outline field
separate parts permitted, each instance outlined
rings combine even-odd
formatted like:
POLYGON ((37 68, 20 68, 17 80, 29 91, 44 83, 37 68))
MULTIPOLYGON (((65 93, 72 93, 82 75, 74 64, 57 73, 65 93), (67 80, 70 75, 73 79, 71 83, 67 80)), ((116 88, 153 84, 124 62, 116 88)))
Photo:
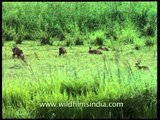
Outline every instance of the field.
MULTIPOLYGON (((157 44, 156 11, 156 5, 154 2, 148 3, 139 3, 140 9, 140 13, 135 12, 139 5, 134 7, 134 3, 120 2, 112 5, 111 2, 98 4, 104 7, 99 11, 104 11, 109 8, 106 4, 120 7, 116 10, 124 13, 123 9, 126 4, 132 8, 130 12, 136 13, 132 16, 125 16, 126 20, 115 21, 111 23, 114 24, 114 28, 107 27, 108 21, 105 25, 105 21, 101 21, 96 28, 89 27, 89 23, 83 26, 84 14, 82 8, 86 9, 91 7, 96 7, 95 3, 79 3, 75 3, 78 7, 79 17, 75 18, 76 14, 73 14, 73 20, 70 24, 68 23, 64 24, 61 18, 66 17, 68 13, 55 12, 52 14, 59 15, 53 22, 59 21, 60 23, 57 22, 58 29, 51 29, 55 32, 50 32, 50 28, 53 24, 47 25, 47 21, 40 27, 41 21, 36 22, 29 19, 32 15, 36 16, 36 10, 26 16, 26 21, 22 19, 24 14, 21 14, 17 11, 28 12, 27 9, 23 11, 24 6, 29 7, 30 2, 25 4, 15 3, 7 3, 3 2, 3 8, 5 15, 3 13, 3 19, 2 52, 2 118, 73 118, 92 118, 90 119, 98 118, 157 118, 157 44), (42 103, 61 103, 72 102, 70 101, 88 103, 93 102, 118 103, 123 103, 123 106, 107 107, 98 106, 100 107, 65 107, 41 106, 42 103), (141 22, 135 21, 131 21, 130 17, 134 17, 138 14, 143 14, 142 10, 147 10, 150 6, 152 10, 146 14, 146 24, 143 26, 137 26, 142 24, 141 19, 137 19, 141 22), (26 63, 17 58, 12 59, 12 47, 16 46, 22 49, 25 57, 26 63), (92 46, 92 49, 97 49, 100 45, 108 47, 109 51, 102 51, 101 55, 93 54, 89 54, 89 46, 92 46), (141 65, 147 66, 149 70, 138 69, 134 64, 139 60, 141 60, 141 65), (59 47, 64 46, 67 50, 67 54, 59 56, 59 47), (8 8, 17 9, 12 13, 7 11, 8 8), (22 22, 14 22, 19 19, 14 17, 15 13, 22 22), (148 27, 151 23, 149 22, 154 22, 152 27, 148 27), (25 25, 28 19, 28 27, 25 25), (43 30, 43 25, 47 26, 43 30), (37 27, 36 29, 30 28, 33 27, 37 27), (81 19, 80 21, 76 19, 81 19)), ((55 6, 49 2, 45 3, 40 15, 45 15, 49 15, 46 20, 50 23, 51 10, 46 14, 42 14, 45 10, 47 11, 49 4, 51 8, 55 6)), ((99 19, 100 12, 96 12, 95 18, 92 18, 94 14, 90 8, 86 16, 90 13, 92 14, 87 18, 94 21, 90 22, 96 24, 99 19)), ((68 5, 68 9, 73 9, 76 7, 74 1, 71 5, 64 3, 57 3, 55 4, 60 7, 56 9, 57 11, 61 8, 64 8, 65 4, 68 5)), ((31 10, 36 6, 42 7, 42 3, 33 3, 31 10)), ((113 13, 105 13, 108 15, 113 13)), ((44 20, 42 17, 40 20, 44 20)), ((111 22, 112 20, 108 18, 111 22)))
POLYGON ((85 118, 87 117, 92 118, 92 116, 85 113, 85 109, 93 114, 95 118, 104 117, 109 118, 109 111, 111 111, 113 115, 113 118, 118 117, 122 118, 124 116, 125 118, 134 117, 143 117, 150 118, 155 117, 156 113, 156 85, 157 87, 156 78, 156 67, 157 61, 156 53, 152 52, 157 48, 145 48, 140 51, 132 50, 131 46, 122 47, 122 51, 106 51, 101 55, 90 55, 88 52, 88 47, 86 46, 67 48, 69 54, 62 56, 58 56, 58 47, 47 46, 43 46, 37 47, 34 43, 30 42, 24 42, 24 44, 19 46, 25 51, 26 59, 27 63, 31 66, 26 65, 23 61, 16 59, 12 61, 11 47, 11 43, 6 43, 6 47, 3 47, 3 73, 2 71, 3 79, 3 116, 13 118, 24 118, 45 117, 49 118, 52 116, 52 112, 56 114, 58 118, 65 118, 65 117, 69 118, 75 115, 75 117, 85 118), (117 113, 110 108, 104 108, 106 109, 105 113, 97 113, 97 109, 101 111, 101 108, 92 108, 93 110, 82 108, 78 108, 77 111, 72 108, 58 108, 61 109, 66 109, 66 111, 71 111, 64 114, 63 111, 58 111, 53 108, 42 108, 38 105, 42 102, 47 102, 54 103, 58 102, 71 101, 69 100, 83 101, 87 102, 94 101, 99 101, 114 102, 112 101, 124 102, 124 108, 120 109, 121 108, 116 108, 117 113), (68 87, 74 88, 72 92, 75 92, 86 87, 88 90, 86 96, 82 95, 83 96, 77 95, 77 97, 72 97, 68 99, 67 93, 63 95, 60 91, 60 88, 64 82, 68 87), (135 63, 137 59, 143 57, 143 64, 149 66, 149 71, 137 70, 135 63), (98 94, 94 94, 91 90, 93 86, 98 88, 98 94), (129 114, 124 111, 132 110, 133 112, 129 113, 129 114), (38 60, 34 53, 38 53, 37 54, 40 60, 38 60), (78 113, 79 109, 82 113, 80 114, 78 113), (95 82, 100 83, 96 86, 95 82), (146 49, 149 51, 145 53, 146 49), (66 116, 60 116, 63 114, 66 116))

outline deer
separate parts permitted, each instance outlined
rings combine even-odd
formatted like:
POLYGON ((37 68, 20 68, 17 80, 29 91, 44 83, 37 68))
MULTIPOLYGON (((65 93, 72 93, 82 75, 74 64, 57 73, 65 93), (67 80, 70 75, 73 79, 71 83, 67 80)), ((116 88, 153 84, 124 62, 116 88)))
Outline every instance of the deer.
POLYGON ((67 52, 67 51, 64 47, 60 47, 59 50, 59 55, 66 54, 67 52))
POLYGON ((102 54, 102 52, 97 50, 91 50, 91 47, 89 47, 89 51, 87 51, 91 54, 102 54))
POLYGON ((136 64, 135 62, 135 67, 136 67, 140 70, 148 70, 150 69, 146 66, 140 66, 141 60, 139 60, 139 62, 138 60, 136 64))
POLYGON ((22 50, 17 47, 13 47, 15 48, 12 48, 12 53, 13 51, 12 57, 14 60, 15 56, 16 54, 19 60, 20 57, 24 62, 26 62, 24 58, 24 55, 22 50))

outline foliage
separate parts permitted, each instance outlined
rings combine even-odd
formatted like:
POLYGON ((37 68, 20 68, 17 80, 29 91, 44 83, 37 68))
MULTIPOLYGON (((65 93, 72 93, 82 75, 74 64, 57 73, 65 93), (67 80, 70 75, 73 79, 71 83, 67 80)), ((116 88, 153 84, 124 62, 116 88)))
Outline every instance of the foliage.
MULTIPOLYGON (((71 34, 72 37, 77 34, 85 36, 85 35, 93 33, 97 31, 103 31, 105 34, 104 39, 102 36, 94 39, 95 44, 102 44, 102 40, 104 42, 105 36, 107 40, 108 39, 119 40, 119 36, 122 32, 122 38, 126 43, 134 41, 135 37, 146 37, 150 36, 155 37, 157 30, 157 3, 155 2, 106 2, 108 3, 102 2, 53 2, 55 3, 49 2, 35 2, 31 3, 27 2, 23 3, 23 2, 16 3, 12 2, 6 3, 8 2, 3 2, 2 6, 3 12, 2 22, 3 21, 2 27, 3 31, 3 35, 6 39, 6 41, 11 40, 15 40, 15 36, 20 35, 25 39, 23 40, 29 39, 33 41, 39 38, 39 33, 46 32, 51 37, 57 37, 61 41, 67 40, 66 38, 66 34, 71 34), (20 30, 24 32, 22 34, 18 34, 20 30), (131 37, 128 36, 131 35, 131 37)), ((81 40, 78 39, 76 44, 83 44, 81 40)))
POLYGON ((2 114, 3 118, 47 118, 51 119, 60 118, 89 118, 93 119, 98 118, 118 118, 122 119, 135 118, 157 118, 157 60, 156 56, 157 50, 157 2, 2 2, 2 57, 3 61, 2 68, 2 114), (43 107, 39 105, 42 103, 65 103, 70 101, 88 103, 101 101, 107 104, 110 102, 123 102, 125 107, 43 107), (12 60, 11 48, 16 46, 23 50, 26 61, 26 63, 16 58, 12 60), (102 51, 103 55, 90 55, 88 52, 88 46, 92 46, 93 49, 97 49, 100 45, 109 48, 109 51, 102 51), (142 60, 141 64, 145 66, 149 67, 149 71, 143 71, 136 69, 135 64, 137 60, 142 60), (65 47, 67 51, 66 55, 60 57, 58 52, 60 46, 65 47))
POLYGON ((148 39, 145 41, 145 45, 149 47, 154 45, 154 41, 152 39, 148 39))

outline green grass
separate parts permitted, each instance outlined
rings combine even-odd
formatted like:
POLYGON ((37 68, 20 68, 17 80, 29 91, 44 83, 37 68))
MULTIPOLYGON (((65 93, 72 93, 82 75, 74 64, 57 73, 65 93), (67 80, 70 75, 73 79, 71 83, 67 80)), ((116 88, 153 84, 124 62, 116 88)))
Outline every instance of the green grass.
POLYGON ((6 41, 13 40, 18 40, 20 41, 27 40, 25 39, 35 41, 36 39, 40 40, 41 37, 58 38, 60 42, 62 40, 68 41, 68 34, 72 39, 77 45, 76 39, 86 36, 91 39, 92 43, 102 44, 102 43, 106 36, 107 39, 113 38, 116 39, 120 38, 123 41, 127 43, 131 43, 135 41, 135 37, 155 36, 157 32, 157 2, 31 2, 33 3, 25 2, 3 2, 2 5, 3 12, 2 23, 3 37, 6 41), (100 39, 99 42, 97 42, 97 39, 100 39))
MULTIPOLYGON (((117 46, 118 51, 114 51, 110 49, 110 51, 104 51, 102 55, 90 55, 88 52, 88 46, 78 46, 66 47, 68 53, 63 56, 58 56, 58 46, 38 46, 38 42, 24 41, 23 44, 17 46, 22 49, 25 55, 28 66, 22 61, 15 58, 13 61, 11 49, 14 42, 5 42, 2 48, 3 71, 2 72, 2 112, 3 118, 156 118, 156 108, 157 72, 157 57, 155 52, 156 50, 156 46, 148 47, 143 47, 139 50, 134 50, 134 45, 130 44, 130 45, 117 46), (58 108, 50 107, 40 107, 40 103, 44 102, 55 103, 66 102, 68 101, 90 102, 103 101, 107 103, 112 102, 123 102, 124 106, 123 107, 109 108, 95 108, 97 107, 89 108, 78 107, 76 108, 64 107, 58 108), (135 62, 142 57, 142 65, 145 65, 149 67, 149 71, 142 71, 135 68, 135 62), (34 53, 38 54, 39 60, 37 58, 34 53), (86 94, 82 94, 85 90, 86 94)), ((96 49, 99 46, 92 46, 96 49)))
POLYGON ((2 74, 2 112, 3 118, 93 118, 157 118, 157 49, 157 2, 53 2, 3 2, 2 5, 2 44, 2 65, 3 69, 2 74), (124 107, 41 107, 40 103, 55 103, 72 102, 70 101, 87 103, 94 102, 104 102, 107 104, 110 102, 122 102, 124 107), (23 50, 27 64, 16 58, 12 60, 12 48, 17 42, 17 46, 23 50), (92 55, 88 53, 89 46, 92 46, 92 49, 97 49, 100 44, 110 49, 107 51, 103 51, 103 55, 92 55), (141 59, 141 65, 149 66, 149 71, 138 70, 135 66, 136 61, 141 59), (58 50, 60 46, 64 46, 67 50, 67 54, 63 56, 59 56, 58 50))

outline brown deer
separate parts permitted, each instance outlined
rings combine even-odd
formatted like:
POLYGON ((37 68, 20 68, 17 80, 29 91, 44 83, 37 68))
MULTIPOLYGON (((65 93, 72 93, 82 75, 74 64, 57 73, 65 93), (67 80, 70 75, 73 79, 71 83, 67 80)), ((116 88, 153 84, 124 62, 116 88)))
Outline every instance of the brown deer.
POLYGON ((24 55, 22 50, 16 47, 15 47, 13 48, 12 49, 12 53, 13 51, 12 57, 14 60, 15 56, 16 54, 19 60, 20 57, 24 62, 26 62, 24 58, 24 55))
POLYGON ((60 47, 59 50, 59 55, 66 54, 67 52, 65 48, 64 47, 60 47))
POLYGON ((92 54, 102 54, 102 52, 97 50, 91 50, 91 47, 89 47, 89 53, 92 54))
POLYGON ((140 70, 148 70, 150 69, 146 66, 140 66, 140 62, 142 61, 137 61, 137 63, 135 63, 135 67, 136 67, 140 70))
POLYGON ((106 51, 109 51, 109 49, 105 47, 104 48, 101 46, 99 46, 98 49, 106 51))

